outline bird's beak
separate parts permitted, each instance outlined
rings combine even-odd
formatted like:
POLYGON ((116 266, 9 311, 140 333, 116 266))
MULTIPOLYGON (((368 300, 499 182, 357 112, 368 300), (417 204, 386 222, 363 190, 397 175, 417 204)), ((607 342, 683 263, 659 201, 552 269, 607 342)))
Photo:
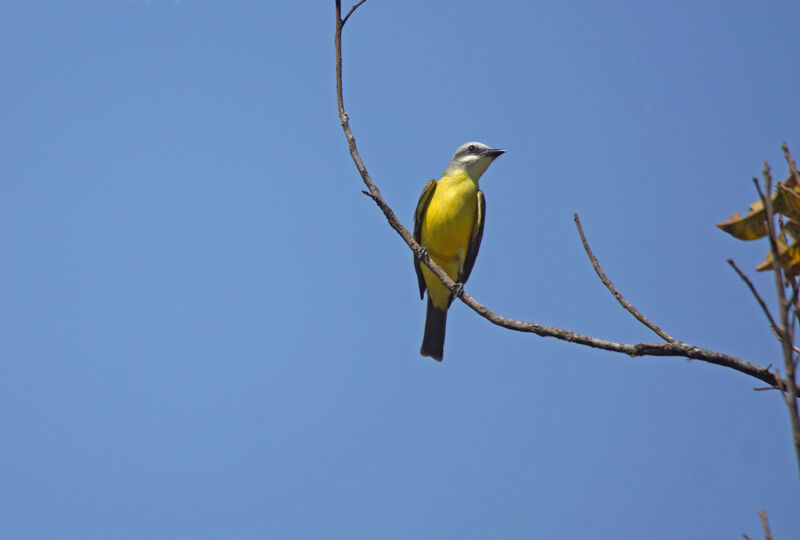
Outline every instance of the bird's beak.
POLYGON ((492 159, 494 159, 504 153, 505 153, 505 149, 491 149, 484 151, 482 154, 483 157, 488 157, 492 159))

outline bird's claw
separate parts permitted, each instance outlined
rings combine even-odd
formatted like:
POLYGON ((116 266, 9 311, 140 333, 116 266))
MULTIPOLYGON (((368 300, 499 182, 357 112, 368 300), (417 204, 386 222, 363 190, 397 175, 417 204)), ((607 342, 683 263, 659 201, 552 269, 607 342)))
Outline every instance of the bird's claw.
POLYGON ((462 283, 457 282, 453 292, 454 297, 461 297, 462 294, 464 289, 462 283))
POLYGON ((421 247, 421 249, 419 253, 419 255, 417 255, 417 259, 420 260, 421 260, 427 256, 428 256, 428 252, 426 248, 425 247, 421 247))

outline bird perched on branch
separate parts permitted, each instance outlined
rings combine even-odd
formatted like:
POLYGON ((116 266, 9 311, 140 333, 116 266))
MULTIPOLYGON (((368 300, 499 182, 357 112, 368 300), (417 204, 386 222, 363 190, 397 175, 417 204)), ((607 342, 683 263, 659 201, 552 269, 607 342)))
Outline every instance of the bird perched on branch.
MULTIPOLYGON (((495 159, 506 150, 491 148, 479 142, 467 142, 457 149, 440 180, 430 180, 423 190, 415 212, 414 238, 424 248, 431 259, 446 272, 451 279, 459 284, 465 284, 472 270, 482 239, 486 207, 483 193, 479 188, 478 180, 495 159)), ((415 257, 414 263, 422 299, 427 288, 428 296, 425 328, 420 354, 442 361, 447 311, 454 296, 428 268, 415 257)))

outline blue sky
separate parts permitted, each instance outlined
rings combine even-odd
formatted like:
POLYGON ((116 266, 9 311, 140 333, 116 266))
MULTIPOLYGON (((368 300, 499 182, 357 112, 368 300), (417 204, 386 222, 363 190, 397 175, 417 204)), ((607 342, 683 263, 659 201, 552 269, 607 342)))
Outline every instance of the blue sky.
MULTIPOLYGON (((800 491, 786 408, 775 393, 751 391, 759 383, 733 371, 675 358, 630 358, 496 328, 457 302, 450 311, 444 363, 418 357, 424 316, 409 252, 366 196, 338 125, 334 89, 333 2, 120 1, 0 2, 0 65, 4 74, 0 113, 0 423, 5 439, 0 448, 0 535, 4 538, 715 538, 760 537, 759 509, 766 508, 776 540, 797 537, 800 491)), ((369 2, 351 18, 344 35, 345 101, 363 157, 386 199, 408 227, 423 184, 442 172, 456 146, 471 139, 508 149, 480 181, 487 197, 487 222, 481 252, 466 290, 480 302, 507 316, 625 342, 656 341, 601 286, 583 252, 571 218, 576 211, 606 272, 633 304, 678 339, 766 364, 780 362, 779 348, 747 290, 724 262, 732 256, 770 299, 772 276, 754 274, 765 245, 736 242, 713 226, 756 198, 750 179, 767 159, 783 179, 782 140, 800 160, 798 2, 369 2)))

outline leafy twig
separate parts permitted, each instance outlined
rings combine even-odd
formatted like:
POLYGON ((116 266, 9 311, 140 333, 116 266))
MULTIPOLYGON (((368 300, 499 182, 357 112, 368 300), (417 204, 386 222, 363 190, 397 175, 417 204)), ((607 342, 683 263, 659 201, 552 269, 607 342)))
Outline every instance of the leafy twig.
POLYGON ((795 371, 796 363, 794 357, 794 332, 789 320, 789 313, 793 306, 792 302, 786 298, 785 281, 785 275, 780 263, 777 235, 775 230, 774 211, 771 198, 772 190, 772 178, 769 165, 765 162, 762 170, 766 193, 762 192, 759 182, 754 177, 754 183, 765 210, 765 216, 771 253, 773 260, 773 271, 779 309, 780 325, 778 329, 781 341, 786 376, 781 387, 783 398, 789 410, 790 419, 798 468, 798 474, 800 474, 800 416, 798 416, 797 397, 798 392, 796 384, 795 371))

